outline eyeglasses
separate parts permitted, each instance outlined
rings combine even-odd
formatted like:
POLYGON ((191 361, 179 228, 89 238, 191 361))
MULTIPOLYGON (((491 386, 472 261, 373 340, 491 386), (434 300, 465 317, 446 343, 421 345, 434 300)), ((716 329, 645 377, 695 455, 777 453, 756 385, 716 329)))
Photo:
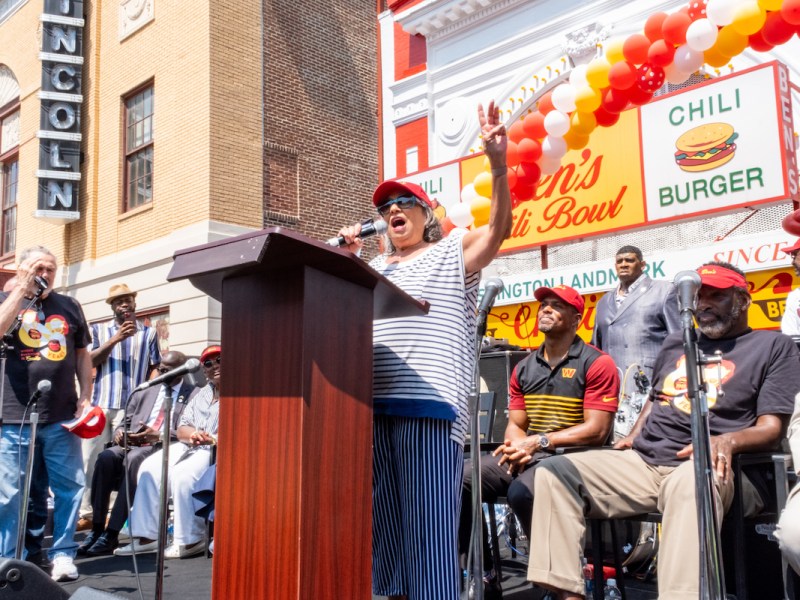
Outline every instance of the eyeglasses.
POLYGON ((166 373, 170 371, 171 370, 169 367, 163 366, 157 367, 157 369, 158 373, 166 373))
POLYGON ((401 210, 407 210, 419 204, 419 202, 415 196, 399 196, 377 207, 378 213, 382 216, 387 215, 392 205, 397 204, 401 210))
POLYGON ((215 363, 220 365, 221 361, 221 356, 217 356, 216 358, 212 359, 208 359, 203 362, 203 366, 206 368, 212 368, 215 363))

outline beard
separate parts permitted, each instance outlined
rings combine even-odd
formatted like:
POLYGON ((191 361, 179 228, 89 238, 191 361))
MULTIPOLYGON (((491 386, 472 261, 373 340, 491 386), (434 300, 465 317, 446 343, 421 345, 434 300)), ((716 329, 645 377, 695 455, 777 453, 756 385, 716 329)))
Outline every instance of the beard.
POLYGON ((715 321, 704 324, 698 324, 700 331, 707 337, 713 339, 719 339, 725 336, 734 326, 739 320, 744 310, 745 302, 738 293, 734 297, 732 307, 730 313, 720 315, 714 312, 708 313, 714 315, 715 321))

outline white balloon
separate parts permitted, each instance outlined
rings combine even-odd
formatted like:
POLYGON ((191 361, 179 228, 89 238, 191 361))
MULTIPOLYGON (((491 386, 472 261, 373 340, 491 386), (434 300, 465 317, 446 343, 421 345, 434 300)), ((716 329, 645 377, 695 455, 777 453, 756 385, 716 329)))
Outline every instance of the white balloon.
POLYGON ((721 27, 732 23, 734 18, 734 13, 739 4, 734 0, 708 0, 706 7, 706 14, 708 19, 715 25, 721 27))
POLYGON ((552 158, 542 157, 539 162, 540 168, 543 175, 552 175, 557 172, 561 165, 561 158, 552 158))
POLYGON ((561 137, 547 135, 542 142, 542 150, 543 156, 553 159, 559 159, 567 153, 568 147, 566 141, 561 137))
POLYGON ((567 115, 557 110, 553 110, 545 115, 544 122, 544 129, 552 136, 560 137, 569 131, 570 125, 570 120, 567 115))
POLYGON ((467 204, 469 204, 472 200, 478 196, 473 183, 467 183, 462 189, 460 195, 461 201, 467 204))
POLYGON ((569 82, 571 86, 576 89, 583 87, 588 86, 588 82, 586 78, 587 66, 586 64, 579 64, 574 67, 570 72, 569 78, 569 82))
POLYGON ((677 85, 685 82, 692 74, 680 70, 676 66, 673 61, 673 64, 668 65, 664 67, 665 79, 668 83, 677 85))
POLYGON ((713 46, 717 38, 717 27, 708 19, 698 19, 689 26, 686 33, 686 44, 693 50, 699 52, 703 52, 713 46))
POLYGON ((575 88, 571 85, 567 83, 563 83, 555 88, 552 93, 551 99, 555 108, 562 113, 569 113, 575 110, 575 88))
MULTIPOLYGON (((472 224, 474 219, 470 209, 469 203, 464 202, 458 203, 450 207, 448 211, 448 215, 452 223, 457 227, 465 228, 472 224)), ((477 199, 477 194, 475 196, 477 199)))
POLYGON ((673 64, 676 69, 682 72, 689 73, 693 73, 699 69, 703 65, 704 59, 703 53, 692 49, 687 43, 678 47, 675 52, 673 59, 673 64))

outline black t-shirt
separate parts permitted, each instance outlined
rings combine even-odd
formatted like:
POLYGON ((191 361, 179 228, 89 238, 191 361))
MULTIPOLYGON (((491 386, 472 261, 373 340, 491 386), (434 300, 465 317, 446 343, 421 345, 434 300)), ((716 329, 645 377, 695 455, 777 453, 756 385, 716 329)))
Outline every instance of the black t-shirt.
MULTIPOLYGON (((718 398, 717 388, 719 378, 717 365, 706 365, 703 370, 709 409, 709 427, 712 436, 741 430, 754 425, 758 417, 766 414, 789 415, 793 412, 795 395, 800 391, 800 356, 795 345, 789 337, 774 331, 757 331, 749 330, 734 338, 712 340, 699 333, 698 346, 706 356, 712 356, 717 350, 721 350, 723 361, 721 367, 723 396, 718 398)), ((674 333, 667 337, 655 362, 653 387, 651 391, 652 409, 639 436, 634 441, 633 448, 650 464, 672 466, 682 463, 675 455, 682 448, 691 443, 691 422, 690 403, 686 391, 686 372, 682 333, 674 333)))
MULTIPOLYGON (((85 348, 91 343, 90 333, 80 304, 74 299, 51 291, 38 308, 28 310, 22 316, 22 324, 13 336, 12 349, 8 351, 4 387, 3 419, 5 423, 21 423, 24 417, 27 422, 30 416, 24 409, 41 380, 48 380, 52 383, 51 391, 43 393, 37 405, 40 423, 44 424, 72 419, 77 409, 76 376, 77 372, 76 349, 85 348)), ((8 294, 0 293, 0 303, 6 300, 8 294)))

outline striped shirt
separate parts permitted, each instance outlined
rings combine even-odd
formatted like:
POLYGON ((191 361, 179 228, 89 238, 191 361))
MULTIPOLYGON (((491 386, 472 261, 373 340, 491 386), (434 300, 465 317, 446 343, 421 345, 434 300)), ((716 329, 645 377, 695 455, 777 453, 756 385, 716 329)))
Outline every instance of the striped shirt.
MULTIPOLYGON (((106 360, 96 367, 96 376, 94 384, 92 405, 107 409, 122 409, 126 404, 129 396, 137 386, 146 381, 152 368, 159 363, 161 359, 158 347, 156 329, 137 323, 137 333, 115 345, 106 360)), ((115 320, 110 323, 92 324, 92 352, 99 348, 115 335, 119 328, 115 320)))
MULTIPOLYGON (((189 401, 181 416, 178 427, 189 426, 209 434, 216 438, 218 434, 219 418, 219 401, 214 401, 214 385, 210 381, 189 401)), ((211 450, 211 445, 191 446, 181 458, 181 461, 190 454, 200 449, 211 450)))
POLYGON ((374 357, 373 377, 375 413, 396 416, 441 418, 454 422, 450 439, 463 445, 468 425, 469 413, 467 403, 474 368, 476 313, 479 273, 465 274, 462 240, 467 231, 458 229, 413 259, 397 263, 386 263, 386 255, 375 258, 370 265, 415 299, 429 301, 431 311, 425 316, 406 317, 376 321, 373 335, 374 357))

